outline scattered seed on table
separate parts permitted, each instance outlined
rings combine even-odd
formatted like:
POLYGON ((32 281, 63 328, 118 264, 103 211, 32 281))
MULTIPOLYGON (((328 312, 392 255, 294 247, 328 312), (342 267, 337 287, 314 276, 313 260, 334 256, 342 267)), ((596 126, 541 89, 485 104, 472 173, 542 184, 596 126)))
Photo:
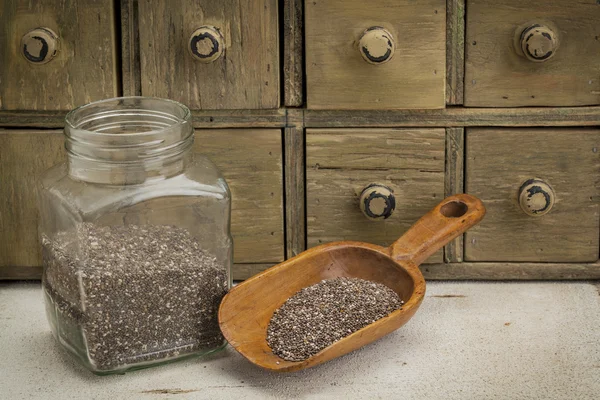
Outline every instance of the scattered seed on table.
POLYGON ((60 324, 73 327, 71 339, 73 347, 79 339, 90 360, 99 370, 107 370, 140 362, 174 357, 204 349, 214 348, 222 344, 224 340, 218 326, 217 313, 220 302, 228 289, 227 268, 201 248, 201 244, 186 230, 178 227, 153 225, 143 226, 134 225, 101 227, 90 223, 83 223, 74 232, 61 232, 51 239, 42 237, 46 292, 55 305, 60 324))
POLYGON ((361 279, 341 277, 322 281, 299 291, 287 300, 280 308, 275 311, 270 321, 267 332, 267 342, 274 354, 287 361, 303 361, 333 343, 401 308, 404 303, 395 291, 382 284, 361 279))

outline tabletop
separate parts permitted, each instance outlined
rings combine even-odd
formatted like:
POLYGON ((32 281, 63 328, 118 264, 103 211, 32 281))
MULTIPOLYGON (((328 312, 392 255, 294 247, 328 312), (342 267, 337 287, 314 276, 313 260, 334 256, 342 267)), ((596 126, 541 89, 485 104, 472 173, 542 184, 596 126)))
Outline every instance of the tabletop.
POLYGON ((40 283, 0 283, 0 392, 5 399, 232 399, 325 399, 329 398, 360 399, 596 399, 600 389, 600 282, 429 282, 426 297, 419 311, 407 325, 378 341, 350 354, 314 368, 294 373, 272 373, 253 366, 230 347, 216 354, 120 375, 100 377, 92 374, 78 364, 56 344, 45 317, 40 283))

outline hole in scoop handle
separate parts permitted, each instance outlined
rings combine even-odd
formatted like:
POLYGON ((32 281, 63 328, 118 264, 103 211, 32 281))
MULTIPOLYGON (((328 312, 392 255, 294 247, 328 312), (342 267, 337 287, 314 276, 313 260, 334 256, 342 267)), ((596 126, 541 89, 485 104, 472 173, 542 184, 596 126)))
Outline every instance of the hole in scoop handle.
POLYGON ((400 238, 389 247, 390 255, 396 260, 412 260, 417 266, 449 242, 463 233, 468 229, 481 221, 485 214, 485 208, 481 200, 473 196, 465 194, 457 194, 446 198, 433 209, 421 218, 400 238))

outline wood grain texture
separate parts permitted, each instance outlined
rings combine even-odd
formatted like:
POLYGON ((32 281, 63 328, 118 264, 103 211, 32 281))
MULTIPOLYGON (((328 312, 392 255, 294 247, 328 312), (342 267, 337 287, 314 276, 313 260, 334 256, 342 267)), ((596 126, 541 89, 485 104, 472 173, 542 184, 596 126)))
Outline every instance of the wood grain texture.
POLYGON ((303 74, 304 76, 304 60, 303 55, 304 39, 303 0, 283 0, 283 38, 284 42, 283 67, 284 95, 284 105, 288 107, 299 107, 303 105, 304 101, 303 74))
MULTIPOLYGON (((0 130, 0 267, 13 267, 24 270, 41 265, 41 255, 37 232, 37 221, 38 211, 36 193, 37 179, 45 170, 66 159, 63 147, 63 136, 61 131, 38 131, 34 130, 20 131, 0 130)), ((21 275, 15 272, 13 275, 17 277, 21 275)), ((27 275, 27 271, 22 274, 27 275)))
MULTIPOLYGON (((293 108, 266 110, 197 110, 193 112, 195 128, 282 128, 286 126, 306 126, 312 128, 339 127, 412 127, 416 126, 435 127, 492 126, 520 127, 535 126, 600 126, 600 107, 594 107, 534 108, 483 108, 479 109, 456 107, 439 110, 357 110, 353 111, 331 110, 306 110, 293 108)), ((64 112, 50 111, 0 111, 0 126, 9 127, 35 127, 60 128, 64 126, 64 112)))
POLYGON ((457 195, 445 199, 420 219, 401 237, 388 248, 360 242, 341 242, 323 245, 306 251, 234 287, 222 300, 219 310, 219 322, 222 333, 230 344, 247 359, 256 365, 271 371, 288 372, 315 366, 351 352, 388 334, 405 324, 417 311, 425 295, 425 281, 418 266, 423 260, 470 227, 479 222, 486 212, 479 199, 466 195, 457 195), (348 277, 364 279, 384 284, 396 292, 405 303, 401 308, 328 346, 316 354, 302 361, 292 362, 280 358, 272 352, 266 341, 267 328, 274 311, 290 297, 301 289, 326 279, 348 277), (459 214, 449 213, 446 207, 450 203, 465 206, 459 214))
POLYGON ((110 0, 82 0, 74 4, 58 0, 2 1, 0 17, 0 63, 0 109, 9 110, 68 110, 91 101, 118 95, 117 69, 115 34, 114 2, 110 0), (26 60, 20 46, 22 36, 29 31, 39 27, 47 27, 59 35, 59 49, 57 55, 48 64, 36 65, 26 60))
POLYGON ((489 108, 473 109, 458 107, 453 107, 440 110, 356 110, 352 111, 334 110, 306 110, 304 114, 304 123, 307 128, 344 127, 369 127, 373 128, 384 127, 446 127, 491 126, 595 126, 600 125, 600 107, 532 108, 514 108, 510 109, 498 108, 489 108))
POLYGON ((285 157, 285 194, 286 226, 286 258, 290 258, 297 255, 306 249, 305 178, 304 149, 304 133, 302 128, 292 128, 284 129, 285 157))
MULTIPOLYGON (((193 112, 193 123, 195 128, 282 128, 286 126, 287 114, 287 110, 283 109, 262 110, 197 110, 193 112)), ((60 128, 64 127, 65 111, 0 111, 0 126, 9 127, 29 127, 52 128, 60 128)))
POLYGON ((278 14, 276 0, 260 0, 249 2, 230 0, 215 1, 179 0, 159 2, 148 0, 139 0, 140 48, 142 95, 164 97, 182 102, 192 109, 244 109, 277 108, 279 104, 278 14), (191 33, 204 24, 218 27, 225 39, 226 47, 224 56, 209 64, 198 62, 189 54, 188 43, 191 33))
MULTIPOLYGON (((445 170, 445 196, 464 193, 464 128, 446 128, 446 147, 445 170)), ((448 244, 444 249, 444 260, 447 262, 461 262, 463 257, 463 236, 459 236, 453 241, 448 244)))
POLYGON ((599 35, 600 7, 596 0, 555 0, 541 3, 536 0, 467 0, 465 105, 481 107, 544 106, 564 106, 600 104, 600 44, 599 35), (551 25, 561 43, 552 58, 544 62, 532 62, 515 51, 515 33, 535 23, 551 25))
POLYGON ((283 109, 259 109, 255 110, 201 110, 193 112, 193 123, 195 128, 282 128, 286 126, 287 114, 287 110, 283 109))
POLYGON ((0 266, 0 281, 12 280, 16 281, 21 280, 41 280, 42 276, 42 266, 21 267, 11 266, 0 266))
POLYGON ((251 277, 273 266, 274 263, 253 264, 235 263, 232 268, 232 276, 234 281, 242 281, 251 277))
POLYGON ((463 104, 464 88, 464 51, 465 45, 464 41, 465 31, 465 0, 447 0, 446 49, 446 103, 452 105, 458 105, 463 104))
POLYGON ((232 223, 231 228, 234 241, 234 261, 240 263, 261 263, 278 262, 284 259, 283 171, 282 140, 281 131, 273 129, 217 130, 207 130, 201 129, 196 131, 196 135, 194 147, 195 151, 209 157, 221 171, 230 187, 232 195, 232 223))
POLYGON ((138 0, 120 0, 121 10, 121 48, 122 70, 122 87, 123 95, 128 96, 141 96, 141 75, 139 39, 138 0))
POLYGON ((401 0, 395 1, 377 0, 366 3, 361 0, 332 1, 317 0, 305 2, 307 98, 307 106, 311 109, 386 109, 409 108, 443 108, 445 104, 445 83, 446 9, 444 0, 401 0), (374 26, 382 27, 391 33, 395 42, 396 52, 391 60, 382 65, 373 65, 364 61, 357 46, 357 42, 365 30, 374 26))
POLYGON ((427 280, 545 280, 583 280, 600 279, 600 262, 586 264, 580 263, 506 263, 502 262, 486 263, 477 263, 466 262, 462 263, 438 264, 429 264, 421 266, 422 273, 427 280))
MULTIPOLYGON (((373 243, 387 247, 401 235, 422 215, 434 206, 444 195, 444 177, 445 129, 308 129, 306 137, 306 182, 308 247, 339 240, 353 240, 373 243), (363 189, 371 183, 380 183, 394 190, 396 209, 390 218, 382 221, 369 221, 360 210, 358 199, 363 189)), ((428 262, 441 262, 443 255, 439 251, 428 262)))
POLYGON ((466 192, 481 197, 488 209, 488 214, 484 222, 465 235, 465 261, 593 262, 597 260, 599 255, 600 201, 600 129, 468 129, 466 140, 466 192), (519 187, 530 178, 539 178, 549 183, 556 195, 556 201, 552 210, 546 215, 539 217, 530 217, 522 211, 518 201, 519 187))

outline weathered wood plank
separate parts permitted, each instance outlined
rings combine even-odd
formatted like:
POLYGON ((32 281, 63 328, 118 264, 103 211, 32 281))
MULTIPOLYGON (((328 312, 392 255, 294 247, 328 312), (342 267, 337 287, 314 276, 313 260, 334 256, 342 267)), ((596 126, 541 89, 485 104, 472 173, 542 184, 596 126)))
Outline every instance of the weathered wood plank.
POLYGON ((284 52, 283 57, 284 105, 288 107, 300 107, 304 104, 303 85, 304 63, 303 57, 304 35, 303 27, 304 23, 303 16, 303 4, 304 0, 284 0, 283 3, 284 8, 283 13, 283 26, 284 52))
MULTIPOLYGON (((286 126, 294 126, 305 125, 310 128, 343 127, 356 128, 365 127, 469 127, 484 126, 525 127, 546 126, 550 127, 585 126, 600 126, 600 106, 591 107, 537 108, 474 108, 452 107, 441 110, 317 110, 287 109, 257 110, 193 110, 195 128, 282 128, 286 126)), ((65 111, 0 111, 0 127, 30 127, 63 128, 65 111)))
MULTIPOLYGON (((308 247, 339 240, 354 240, 389 246, 422 216, 439 203, 444 196, 444 177, 445 129, 308 129, 306 139, 306 174, 308 247), (363 189, 373 183, 382 184, 393 190, 395 198, 395 211, 385 220, 370 221, 362 212, 359 205, 359 197, 363 189)), ((442 262, 443 256, 441 251, 430 258, 428 262, 442 262)))
POLYGON ((305 110, 304 123, 307 128, 332 127, 436 127, 487 126, 595 126, 600 125, 600 107, 595 107, 533 108, 519 108, 515 109, 493 108, 472 109, 459 107, 452 107, 440 110, 356 110, 352 111, 336 110, 305 110))
POLYGON ((12 267, 25 270, 41 265, 41 255, 37 233, 38 211, 36 193, 37 178, 48 168, 65 160, 64 143, 62 132, 58 131, 46 131, 32 130, 15 132, 15 131, 0 130, 0 267, 12 267))
POLYGON ((243 264, 234 264, 232 268, 232 272, 233 280, 237 281, 241 281, 249 278, 256 274, 265 270, 271 267, 276 264, 265 263, 259 264, 243 264))
POLYGON ((165 1, 139 0, 140 53, 142 94, 146 96, 166 97, 184 103, 192 109, 254 109, 279 107, 280 86, 279 77, 279 53, 278 4, 277 0, 238 1, 234 0, 177 0, 165 1), (190 37, 200 26, 214 26, 223 37, 224 55, 210 63, 204 63, 194 58, 190 52, 190 37))
POLYGON ((232 196, 231 230, 234 240, 234 261, 245 263, 262 263, 284 261, 284 223, 282 134, 280 130, 270 129, 244 129, 210 130, 198 129, 196 133, 194 148, 196 152, 208 156, 220 169, 229 185, 232 196))
MULTIPOLYGON (((445 182, 445 197, 455 194, 464 193, 464 128, 446 128, 446 135, 445 182)), ((444 258, 446 262, 461 262, 463 257, 463 235, 461 235, 447 245, 444 250, 444 258)))
POLYGON ((304 152, 304 133, 302 128, 287 128, 284 130, 285 156, 285 176, 286 242, 286 258, 290 258, 298 254, 306 249, 305 202, 305 175, 304 152))
POLYGON ((18 266, 0 266, 0 280, 41 280, 42 276, 42 266, 34 266, 26 267, 18 266))
MULTIPOLYGON (((77 6, 69 2, 33 0, 2 1, 2 13, 0 13, 0 75, 0 109, 9 110, 21 109, 30 110, 68 110, 87 102, 117 95, 119 89, 115 36, 115 17, 114 2, 110 0, 82 0, 77 2, 77 6), (21 38, 30 31, 41 27, 48 28, 58 36, 58 49, 55 57, 45 64, 30 63, 25 57, 21 45, 21 38)), ((39 55, 41 56, 43 47, 40 45, 39 55)))
POLYGON ((579 280, 600 279, 600 262, 587 264, 579 263, 504 263, 500 262, 488 263, 477 263, 465 262, 463 263, 439 264, 425 264, 420 267, 426 279, 431 280, 579 280))
POLYGON ((138 15, 138 0, 121 0, 121 48, 122 70, 122 88, 124 96, 141 96, 141 74, 140 57, 138 15))
POLYGON ((307 100, 307 106, 311 109, 364 109, 441 108, 445 107, 446 45, 446 0, 376 0, 314 1, 305 1, 307 100), (394 42, 395 51, 389 60, 378 65, 365 61, 359 51, 367 47, 358 44, 365 31, 372 27, 387 30, 388 43, 394 42))
POLYGON ((446 85, 446 103, 450 105, 458 105, 463 104, 464 74, 464 57, 465 11, 465 0, 447 0, 447 23, 446 27, 447 31, 446 38, 446 85))
POLYGON ((286 126, 286 109, 281 109, 259 110, 213 110, 193 111, 194 123, 194 127, 199 128, 240 128, 244 127, 251 128, 282 128, 286 126))
MULTIPOLYGON (((197 110, 192 112, 194 119, 194 127, 200 128, 282 128, 286 126, 286 109, 269 109, 267 110, 197 110)), ((19 127, 30 128, 34 127, 45 128, 60 128, 64 127, 64 123, 65 111, 0 111, 0 126, 5 127, 19 127)))
POLYGON ((466 169, 465 186, 466 192, 480 198, 486 206, 488 212, 482 222, 468 231, 465 236, 465 261, 588 262, 597 260, 599 255, 600 205, 600 129, 558 129, 554 128, 530 129, 474 128, 466 131, 466 169), (529 216, 520 208, 519 191, 524 182, 535 177, 549 184, 555 195, 555 203, 549 213, 539 216, 529 216))

